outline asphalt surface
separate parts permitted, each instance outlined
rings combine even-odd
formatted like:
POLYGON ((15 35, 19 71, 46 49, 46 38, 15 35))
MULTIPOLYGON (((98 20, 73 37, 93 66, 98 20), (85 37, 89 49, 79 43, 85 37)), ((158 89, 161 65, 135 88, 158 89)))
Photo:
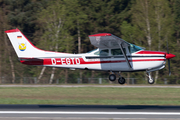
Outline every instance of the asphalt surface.
POLYGON ((54 120, 58 119, 75 120, 82 119, 89 120, 94 119, 109 120, 118 119, 122 120, 133 119, 140 120, 144 119, 149 120, 167 120, 180 119, 180 106, 156 106, 140 105, 142 106, 136 105, 0 105, 0 119, 3 120, 29 120, 33 119, 38 120, 54 120))

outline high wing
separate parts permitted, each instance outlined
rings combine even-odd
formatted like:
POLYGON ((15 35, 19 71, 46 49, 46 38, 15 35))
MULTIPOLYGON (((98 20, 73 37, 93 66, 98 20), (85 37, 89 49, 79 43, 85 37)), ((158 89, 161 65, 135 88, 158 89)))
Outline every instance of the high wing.
POLYGON ((129 43, 118 37, 112 34, 108 33, 98 33, 100 34, 89 35, 90 40, 92 45, 93 45, 101 49, 106 48, 116 48, 120 47, 121 44, 123 47, 124 47, 128 45, 129 45, 129 43))
POLYGON ((118 46, 121 50, 123 54, 123 56, 124 56, 128 66, 130 67, 128 68, 132 68, 131 64, 130 64, 125 52, 123 49, 124 47, 129 46, 129 43, 120 38, 113 35, 109 33, 98 33, 100 34, 89 35, 90 40, 92 45, 93 45, 101 49, 106 48, 118 48, 118 46))

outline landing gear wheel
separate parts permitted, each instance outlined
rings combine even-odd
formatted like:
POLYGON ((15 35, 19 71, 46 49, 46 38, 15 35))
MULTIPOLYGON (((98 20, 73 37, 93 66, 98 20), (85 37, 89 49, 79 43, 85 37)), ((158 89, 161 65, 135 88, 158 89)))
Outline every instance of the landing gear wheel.
POLYGON ((154 84, 155 80, 154 82, 154 79, 150 78, 152 79, 148 79, 148 83, 150 84, 154 84))
POLYGON ((112 75, 109 75, 109 80, 111 81, 115 81, 116 80, 116 76, 114 74, 110 74, 112 75))
POLYGON ((119 85, 120 84, 124 84, 126 82, 124 77, 120 77, 118 80, 119 85))
POLYGON ((147 72, 148 82, 149 84, 153 84, 155 81, 151 76, 150 72, 147 72))

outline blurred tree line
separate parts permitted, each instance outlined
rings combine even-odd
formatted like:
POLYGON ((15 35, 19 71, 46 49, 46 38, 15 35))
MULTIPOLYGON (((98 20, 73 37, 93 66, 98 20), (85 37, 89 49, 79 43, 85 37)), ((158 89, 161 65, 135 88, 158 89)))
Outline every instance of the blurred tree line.
MULTIPOLYGON (((21 30, 30 41, 36 46, 41 49, 53 51, 75 53, 84 53, 96 48, 91 45, 87 35, 105 32, 111 33, 122 38, 128 42, 144 47, 148 50, 161 51, 167 51, 167 42, 168 40, 170 53, 176 54, 175 58, 171 59, 171 67, 172 75, 168 77, 168 68, 158 71, 152 73, 157 82, 160 83, 166 78, 173 79, 177 79, 176 83, 178 83, 180 69, 179 59, 180 55, 180 13, 180 0, 84 0, 86 1, 80 0, 0 0, 0 54, 0 83, 3 76, 4 77, 11 77, 12 83, 14 83, 16 77, 26 77, 31 76, 38 77, 38 82, 48 78, 50 85, 54 79, 59 79, 65 83, 69 81, 76 81, 78 77, 82 81, 83 78, 103 77, 108 77, 107 72, 102 72, 77 70, 73 71, 68 69, 43 67, 39 66, 29 66, 23 65, 19 62, 14 50, 4 31, 17 28, 21 30)), ((122 73, 124 77, 137 78, 144 78, 146 77, 144 72, 136 72, 134 73, 122 73)))

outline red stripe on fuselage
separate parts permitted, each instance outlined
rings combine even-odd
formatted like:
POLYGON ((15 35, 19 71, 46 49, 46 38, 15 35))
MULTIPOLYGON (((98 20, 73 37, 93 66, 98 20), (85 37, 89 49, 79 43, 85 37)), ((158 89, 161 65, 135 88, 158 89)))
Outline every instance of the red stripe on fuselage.
POLYGON ((166 53, 167 52, 154 51, 145 51, 143 50, 136 53, 137 54, 153 54, 151 55, 158 54, 165 55, 166 53))
MULTIPOLYGON (((94 61, 84 61, 84 59, 82 58, 51 58, 37 59, 33 59, 29 58, 31 59, 26 59, 26 60, 24 59, 20 60, 21 63, 29 65, 73 65, 88 64, 95 64, 110 63, 116 63, 127 62, 124 60, 118 60, 110 61, 112 60, 104 61, 106 60, 102 61, 98 61, 100 60, 94 61)), ((129 60, 129 62, 140 62, 155 61, 165 61, 165 59, 139 59, 137 60, 129 60)))

